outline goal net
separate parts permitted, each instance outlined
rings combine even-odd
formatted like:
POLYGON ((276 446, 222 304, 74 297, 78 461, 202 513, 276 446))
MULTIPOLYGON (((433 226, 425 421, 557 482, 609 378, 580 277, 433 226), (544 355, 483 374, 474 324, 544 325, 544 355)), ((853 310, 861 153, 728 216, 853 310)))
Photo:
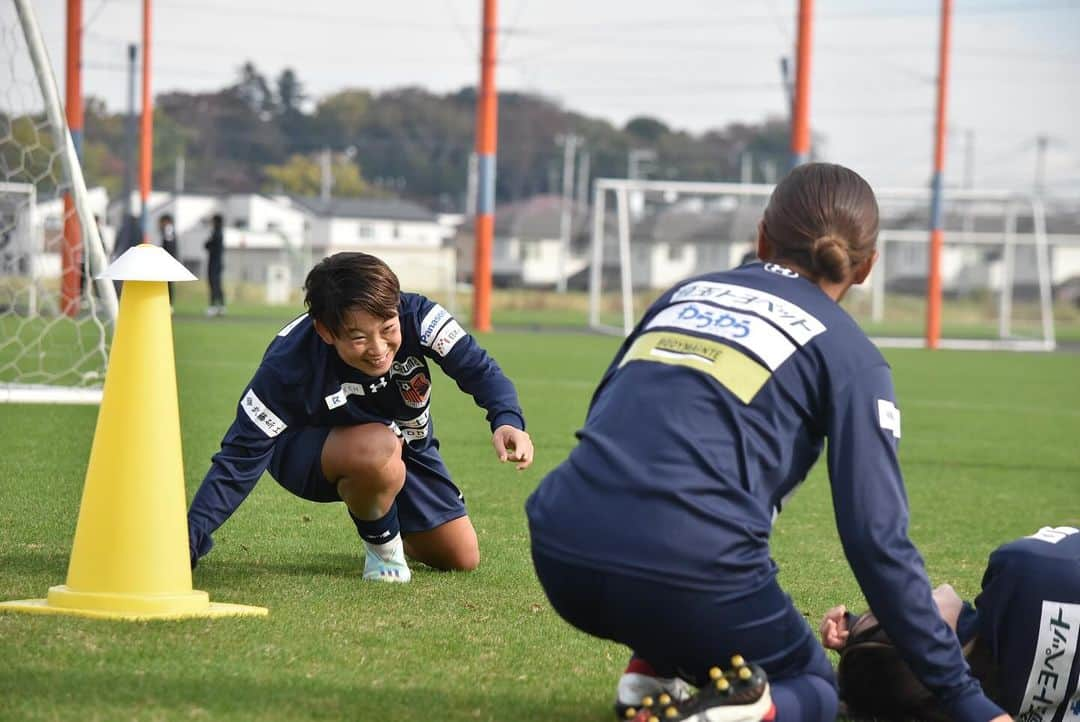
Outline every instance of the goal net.
POLYGON ((53 75, 29 1, 0 2, 0 286, 0 402, 97 403, 100 399, 106 361, 109 331, 116 312, 116 294, 111 282, 92 280, 105 266, 105 256, 73 145, 65 123, 53 75))
MULTIPOLYGON (((757 228, 773 185, 600 179, 594 185, 589 293, 589 326, 598 331, 628 334, 637 317, 660 292, 684 278, 701 273, 732 268, 755 257, 757 228)), ((942 258, 941 348, 1048 350, 1055 348, 1051 276, 1051 236, 1047 235, 1045 213, 1040 200, 1020 193, 968 190, 947 190, 944 202, 944 243, 942 258)), ((878 242, 879 260, 867 282, 850 290, 843 304, 880 346, 925 346, 927 306, 930 195, 928 189, 883 189, 876 192, 881 216, 878 242)))

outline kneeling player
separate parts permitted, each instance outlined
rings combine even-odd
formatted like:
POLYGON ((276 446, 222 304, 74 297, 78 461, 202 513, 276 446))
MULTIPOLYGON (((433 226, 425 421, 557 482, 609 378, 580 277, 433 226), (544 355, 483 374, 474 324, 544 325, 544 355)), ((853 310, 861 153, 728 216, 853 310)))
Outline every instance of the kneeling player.
POLYGON ((380 260, 365 253, 339 253, 316 264, 305 281, 307 313, 285 326, 271 342, 258 369, 241 396, 235 417, 188 512, 191 565, 212 548, 211 534, 234 512, 266 470, 291 493, 314 502, 344 501, 366 548, 364 579, 405 583, 412 576, 404 554, 441 570, 470 570, 479 563, 478 541, 462 498, 439 454, 429 410, 432 381, 427 360, 433 360, 486 410, 497 457, 524 469, 532 463, 533 449, 514 386, 495 362, 443 307, 420 295, 400 292, 397 276, 380 260))
MULTIPOLYGON (((833 668, 802 614, 780 586, 769 546, 774 520, 829 444, 827 458, 837 529, 855 577, 888 628, 913 630, 902 642, 919 661, 918 671, 960 722, 987 722, 1004 716, 971 679, 956 640, 936 612, 921 557, 907 535, 908 508, 898 457, 901 422, 888 363, 839 303, 851 287, 867 279, 877 257, 878 208, 871 186, 849 168, 812 162, 795 168, 775 187, 758 227, 758 262, 685 280, 666 292, 647 310, 598 384, 571 456, 546 476, 527 504, 535 571, 555 610, 578 630, 627 645, 635 653, 624 679, 667 687, 677 677, 704 686, 710 666, 739 652, 766 672, 777 722, 833 722, 838 702, 833 668)), ((618 684, 618 703, 631 704, 645 684, 618 684)), ((750 705, 732 714, 771 716, 750 705)), ((711 719, 732 719, 724 707, 711 719)))
MULTIPOLYGON (((1075 722, 1080 720, 1080 693, 1077 689, 1077 678, 1080 673, 1080 531, 1074 527, 1045 527, 1032 535, 1003 545, 992 553, 974 606, 962 601, 950 585, 938 586, 934 595, 944 620, 955 630, 972 670, 989 697, 1018 719, 1051 722, 1075 722)), ((930 693, 918 682, 870 612, 855 618, 839 606, 827 613, 821 628, 823 645, 842 653, 838 673, 841 694, 852 716, 892 719, 948 719, 930 693)))

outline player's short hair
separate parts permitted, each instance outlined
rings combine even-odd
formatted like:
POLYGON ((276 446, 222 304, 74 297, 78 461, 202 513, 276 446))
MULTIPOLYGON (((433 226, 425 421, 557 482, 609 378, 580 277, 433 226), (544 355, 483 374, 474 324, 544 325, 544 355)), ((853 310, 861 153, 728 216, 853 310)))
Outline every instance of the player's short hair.
POLYGON ((879 225, 879 210, 875 196, 869 184, 855 172, 843 166, 826 163, 808 163, 796 167, 779 182, 771 194, 761 222, 761 231, 770 243, 777 261, 787 260, 819 278, 823 277, 834 282, 842 282, 852 269, 874 254, 879 225))
POLYGON ((360 252, 341 252, 325 258, 313 267, 305 281, 305 303, 312 319, 318 321, 336 336, 345 328, 347 313, 359 309, 381 320, 389 319, 397 315, 400 296, 399 280, 392 270, 381 260, 372 255, 360 252))
POLYGON ((851 633, 841 652, 837 673, 840 697, 847 704, 847 714, 852 717, 899 721, 922 720, 929 722, 947 722, 951 720, 933 694, 919 681, 872 614, 860 615, 851 626, 851 633))

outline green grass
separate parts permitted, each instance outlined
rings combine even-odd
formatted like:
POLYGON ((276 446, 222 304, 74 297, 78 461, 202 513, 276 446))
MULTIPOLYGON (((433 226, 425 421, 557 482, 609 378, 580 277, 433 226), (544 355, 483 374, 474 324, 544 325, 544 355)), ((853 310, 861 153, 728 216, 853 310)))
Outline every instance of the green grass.
MULTIPOLYGON (((498 333, 481 339, 517 383, 537 450, 536 465, 522 474, 495 462, 482 412, 445 378, 435 379, 434 410, 445 459, 465 492, 481 542, 483 565, 471 574, 438 573, 417 565, 411 585, 389 587, 362 583, 360 545, 341 505, 313 505, 294 498, 267 477, 216 537, 217 546, 195 572, 195 586, 216 601, 267 605, 269 618, 136 623, 0 614, 0 720, 382 720, 605 721, 626 650, 576 632, 554 614, 532 574, 522 504, 544 473, 567 455, 596 381, 616 348, 618 339, 580 334, 498 333)), ((997 544, 1048 524, 1080 523, 1080 461, 1075 450, 1080 428, 1080 354, 1034 355, 890 350, 904 419, 902 455, 912 509, 912 532, 934 580, 952 582, 967 597, 976 593, 987 554, 997 544)), ((96 416, 95 407, 0 407, 0 599, 39 597, 65 577, 96 416)), ((232 415, 236 399, 276 328, 294 312, 281 309, 243 317, 241 305, 225 319, 207 320, 180 304, 174 324, 186 480, 190 499, 232 415)), ((825 473, 819 465, 776 525, 774 548, 784 586, 813 623, 835 602, 858 607, 862 601, 836 538, 825 473)))

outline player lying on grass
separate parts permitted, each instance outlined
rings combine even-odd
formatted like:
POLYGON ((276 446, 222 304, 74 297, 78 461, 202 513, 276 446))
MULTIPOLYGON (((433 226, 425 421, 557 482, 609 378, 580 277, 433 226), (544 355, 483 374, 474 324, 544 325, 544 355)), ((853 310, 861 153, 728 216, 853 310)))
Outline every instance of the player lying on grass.
MULTIPOLYGON (((1002 545, 991 554, 974 606, 963 601, 949 584, 936 588, 934 595, 943 619, 954 629, 975 676, 980 680, 989 697, 1020 720, 1048 722, 1075 722, 1080 720, 1080 693, 1077 688, 1080 664, 1080 533, 1075 527, 1045 527, 1033 535, 1002 545)), ((842 653, 838 673, 841 694, 851 715, 861 718, 947 720, 946 712, 915 676, 872 613, 854 617, 842 606, 830 610, 821 623, 822 644, 842 653)))
MULTIPOLYGON (((764 261, 687 280, 660 296, 626 340, 596 389, 578 443, 567 460, 546 476, 527 504, 535 570, 553 606, 571 624, 591 634, 626 644, 635 653, 617 689, 617 708, 636 705, 647 692, 680 696, 679 677, 701 687, 711 666, 737 652, 765 669, 777 722, 832 722, 839 707, 834 672, 812 629, 778 583, 768 544, 774 518, 817 460, 828 437, 828 466, 838 530, 848 559, 866 597, 917 663, 917 672, 961 722, 986 722, 1002 714, 970 675, 955 637, 936 612, 921 557, 907 536, 908 506, 897 457, 901 426, 888 363, 838 302, 850 287, 867 279, 875 260, 879 210, 872 189, 858 174, 837 165, 809 164, 795 169, 776 186, 759 226, 758 255, 764 261)), ((762 715, 751 705, 744 716, 762 715)), ((719 720, 736 714, 729 706, 719 720)))
POLYGON ((344 502, 366 549, 364 579, 405 583, 411 576, 405 555, 441 570, 471 570, 479 564, 478 542, 461 494, 439 454, 430 411, 432 379, 428 361, 434 361, 486 410, 496 456, 525 470, 533 461, 533 448, 514 386, 497 364, 443 307, 418 294, 400 292, 397 276, 380 260, 365 253, 340 253, 320 261, 305 279, 307 313, 285 326, 271 342, 255 374, 242 393, 236 415, 187 514, 192 566, 214 545, 211 536, 241 504, 265 470, 294 495, 315 502, 344 502))

